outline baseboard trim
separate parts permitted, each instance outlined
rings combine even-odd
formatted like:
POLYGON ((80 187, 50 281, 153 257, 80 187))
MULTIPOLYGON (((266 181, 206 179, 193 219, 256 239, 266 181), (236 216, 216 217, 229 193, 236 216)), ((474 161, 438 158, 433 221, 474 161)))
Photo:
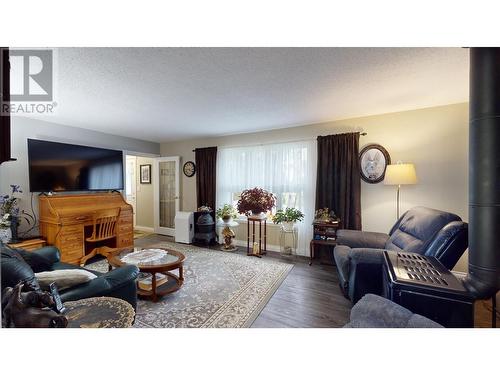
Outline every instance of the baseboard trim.
MULTIPOLYGON (((276 252, 280 252, 280 246, 278 245, 273 245, 267 244, 267 250, 269 251, 276 252)), ((236 245, 241 247, 246 248, 247 244, 247 241, 241 240, 236 240, 236 239, 232 241, 236 245)), ((308 257, 310 255, 303 252, 298 249, 296 255, 304 257, 308 257)))
POLYGON ((154 233, 154 228, 151 227, 139 226, 136 225, 134 228, 134 230, 136 230, 149 233, 154 233))

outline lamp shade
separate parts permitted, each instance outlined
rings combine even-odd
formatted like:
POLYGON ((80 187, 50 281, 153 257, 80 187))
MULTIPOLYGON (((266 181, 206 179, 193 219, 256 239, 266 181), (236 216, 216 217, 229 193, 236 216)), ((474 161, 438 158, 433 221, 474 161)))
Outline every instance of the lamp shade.
POLYGON ((417 183, 417 178, 415 169, 414 164, 410 163, 404 164, 394 164, 388 165, 385 172, 384 185, 409 185, 417 183))

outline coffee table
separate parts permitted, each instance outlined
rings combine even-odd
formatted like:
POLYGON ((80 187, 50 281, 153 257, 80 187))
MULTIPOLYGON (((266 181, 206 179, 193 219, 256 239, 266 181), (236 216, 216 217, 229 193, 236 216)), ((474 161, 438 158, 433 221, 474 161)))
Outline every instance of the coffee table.
POLYGON ((157 248, 153 249, 141 248, 128 248, 110 254, 107 259, 110 266, 119 267, 129 264, 137 265, 141 273, 148 273, 152 275, 152 281, 151 290, 143 289, 139 287, 139 281, 137 282, 138 286, 137 291, 139 297, 150 299, 157 302, 160 297, 177 291, 183 284, 183 263, 185 259, 184 255, 178 251, 166 248, 157 248), (157 286, 156 276, 159 272, 167 277, 167 281, 157 286), (178 270, 178 275, 171 273, 172 270, 178 270), (145 251, 148 251, 148 257, 141 255, 146 255, 145 251))

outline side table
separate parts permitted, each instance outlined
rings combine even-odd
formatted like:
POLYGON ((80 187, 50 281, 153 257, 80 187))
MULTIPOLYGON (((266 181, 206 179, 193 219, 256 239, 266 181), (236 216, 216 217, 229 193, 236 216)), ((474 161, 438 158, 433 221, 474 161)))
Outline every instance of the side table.
POLYGON ((313 221, 313 238, 310 243, 310 260, 309 265, 312 265, 313 260, 315 253, 315 245, 330 246, 336 246, 336 232, 339 227, 339 221, 337 220, 335 221, 313 221))
POLYGON ((29 251, 35 250, 43 247, 46 246, 46 242, 44 239, 40 238, 32 238, 34 239, 22 240, 20 242, 14 243, 9 243, 8 246, 12 248, 21 249, 29 251))
POLYGON ((293 255, 291 256, 296 255, 298 240, 298 231, 296 227, 295 226, 291 229, 285 229, 282 225, 280 228, 280 254, 286 256, 293 255), (292 246, 286 246, 286 239, 287 235, 291 235, 292 239, 292 246))
POLYGON ((267 253, 267 242, 266 244, 267 232, 266 221, 267 217, 253 216, 247 216, 247 255, 260 257, 267 253), (253 253, 253 245, 256 241, 256 226, 257 222, 259 227, 258 238, 258 253, 253 253), (250 240, 252 237, 252 248, 250 245, 250 240), (262 227, 264 231, 262 234, 262 227))
POLYGON ((67 328, 128 328, 132 326, 135 316, 135 312, 132 306, 124 300, 112 297, 94 297, 75 301, 65 302, 64 305, 67 309, 64 313, 68 320, 68 324, 67 328))

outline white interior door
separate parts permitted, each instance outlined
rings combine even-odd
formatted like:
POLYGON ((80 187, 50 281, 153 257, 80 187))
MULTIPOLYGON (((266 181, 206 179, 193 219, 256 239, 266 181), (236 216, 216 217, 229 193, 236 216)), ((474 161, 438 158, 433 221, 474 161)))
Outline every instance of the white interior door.
POLYGON ((175 218, 176 214, 179 210, 179 189, 180 157, 161 157, 155 159, 153 174, 154 194, 154 199, 155 233, 167 235, 171 236, 175 236, 175 218))
POLYGON ((137 187, 136 183, 137 177, 136 178, 137 164, 137 157, 128 155, 126 157, 126 189, 126 200, 133 208, 133 222, 134 228, 136 225, 136 215, 137 203, 136 194, 137 187))

